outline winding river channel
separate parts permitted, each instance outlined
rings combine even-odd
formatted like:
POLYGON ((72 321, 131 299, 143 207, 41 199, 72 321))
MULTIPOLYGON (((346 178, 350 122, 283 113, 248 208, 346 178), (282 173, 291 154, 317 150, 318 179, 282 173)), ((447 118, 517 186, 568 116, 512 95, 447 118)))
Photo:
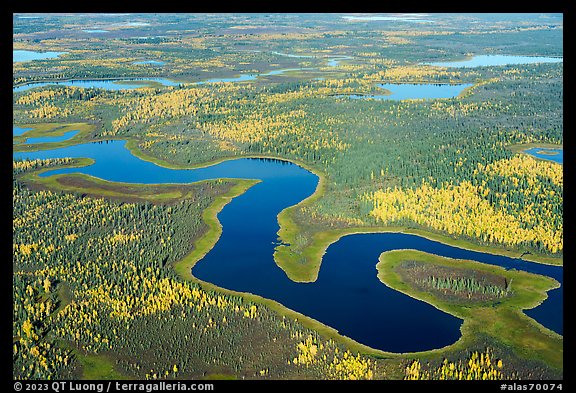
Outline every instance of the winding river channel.
MULTIPOLYGON (((137 158, 126 149, 124 140, 75 145, 51 150, 13 153, 15 159, 41 159, 65 157, 87 157, 96 160, 94 164, 80 168, 66 168, 47 171, 42 176, 66 173, 82 173, 109 181, 146 184, 169 183, 186 183, 209 179, 226 178, 260 179, 261 181, 230 202, 218 215, 223 231, 221 237, 211 251, 195 265, 192 272, 197 278, 231 290, 253 293, 273 300, 336 329, 342 334, 370 347, 391 352, 414 352, 444 347, 459 340, 462 320, 441 311, 428 304, 391 289, 378 280, 376 266, 380 252, 397 249, 414 249, 453 258, 463 258, 550 276, 562 283, 563 267, 533 263, 507 257, 460 249, 413 235, 398 233, 358 234, 345 236, 328 248, 323 260, 317 281, 310 283, 292 282, 276 264, 273 258, 279 228, 276 215, 282 210, 297 203, 315 192, 319 180, 316 175, 295 164, 281 160, 245 158, 231 160, 203 168, 180 170, 168 169, 137 158)), ((548 292, 549 298, 526 314, 557 333, 562 334, 563 312, 563 287, 548 292)))
MULTIPOLYGON (((385 251, 400 249, 414 249, 447 257, 467 259, 549 276, 563 284, 563 267, 533 263, 507 257, 457 248, 414 235, 398 233, 349 234, 327 248, 317 279, 314 283, 295 283, 274 262, 273 255, 278 242, 278 213, 313 194, 318 184, 318 177, 298 165, 281 160, 244 158, 226 161, 208 167, 185 170, 175 170, 161 167, 133 156, 125 147, 125 141, 110 141, 102 143, 90 143, 43 151, 14 153, 14 159, 81 157, 91 158, 96 162, 88 167, 59 169, 45 172, 42 176, 64 173, 82 173, 109 181, 147 184, 170 183, 187 183, 210 179, 225 178, 261 179, 259 183, 231 201, 218 215, 223 228, 221 237, 211 251, 193 267, 192 274, 198 278, 231 290, 253 293, 273 300, 336 329, 343 335, 376 349, 393 352, 414 352, 444 347, 459 340, 462 320, 441 311, 428 304, 391 289, 378 280, 376 266, 380 254, 385 251)), ((415 85, 389 84, 378 86, 390 91, 390 95, 349 97, 355 99, 446 98, 456 96, 468 85, 443 85, 425 84, 415 85)), ((55 82, 36 82, 12 88, 14 93, 41 86, 58 85, 105 88, 114 90, 138 88, 155 81, 166 86, 175 86, 179 83, 162 77, 125 80, 78 80, 55 82)), ((540 306, 524 312, 546 327, 563 335, 563 286, 548 292, 548 298, 540 306)), ((556 58, 499 56, 477 56, 473 62, 430 63, 445 66, 477 66, 540 62, 561 62, 556 58)), ((236 77, 211 79, 195 83, 254 81, 258 76, 279 75, 285 72, 310 70, 314 68, 277 69, 263 74, 242 74, 236 77)), ((71 132, 58 137, 29 138, 26 143, 54 142, 72 138, 75 134, 71 132)), ((561 162, 562 156, 553 152, 541 157, 561 162)), ((337 66, 339 61, 351 58, 340 56, 329 61, 328 66, 337 66)), ((12 135, 21 135, 30 130, 14 127, 12 135)), ((275 53, 282 56, 297 57, 291 54, 275 53)), ((528 154, 543 153, 539 150, 528 154)))

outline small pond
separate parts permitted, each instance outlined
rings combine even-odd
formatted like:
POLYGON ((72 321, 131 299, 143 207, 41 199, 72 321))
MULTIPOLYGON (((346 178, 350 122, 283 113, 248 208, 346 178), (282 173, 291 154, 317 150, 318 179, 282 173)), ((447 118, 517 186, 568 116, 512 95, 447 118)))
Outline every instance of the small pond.
POLYGON ((532 148, 522 151, 525 153, 541 159, 552 161, 563 165, 563 148, 540 148, 536 147, 532 148))

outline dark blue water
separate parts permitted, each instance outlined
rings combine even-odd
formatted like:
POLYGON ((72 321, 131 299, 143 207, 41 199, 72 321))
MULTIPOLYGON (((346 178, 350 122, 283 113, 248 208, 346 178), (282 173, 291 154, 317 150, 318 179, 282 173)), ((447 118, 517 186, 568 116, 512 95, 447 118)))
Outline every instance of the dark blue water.
POLYGON ((563 165, 563 148, 558 149, 550 148, 532 148, 530 149, 524 150, 524 152, 535 157, 555 162, 563 165), (554 154, 540 154, 542 151, 550 153, 556 153, 554 154))
MULTIPOLYGON (((263 180, 225 206, 218 216, 223 228, 221 237, 215 246, 191 271, 198 278, 232 290, 252 293, 278 301, 284 305, 333 327, 342 334, 371 347, 392 352, 411 352, 438 348, 454 343, 460 336, 461 320, 389 288, 378 280, 376 266, 380 253, 389 250, 411 248, 454 258, 465 258, 550 275, 562 283, 562 268, 531 263, 504 257, 464 250, 448 246, 416 236, 393 233, 348 235, 329 247, 324 257, 317 281, 313 283, 294 283, 274 262, 273 256, 278 232, 277 214, 285 208, 294 205, 314 192, 318 181, 317 176, 296 165, 279 160, 241 159, 227 161, 209 167, 190 170, 173 170, 160 167, 132 156, 124 147, 125 141, 113 141, 106 143, 93 143, 30 153, 15 153, 14 158, 90 157, 97 161, 93 165, 82 168, 57 169, 41 175, 81 172, 110 181, 137 183, 184 183, 207 179, 224 178, 246 178, 263 180)), ((562 332, 562 288, 549 292, 550 298, 528 314, 551 329, 562 332)))
POLYGON ((478 55, 470 59, 459 61, 438 62, 424 63, 424 64, 436 66, 447 67, 467 68, 483 66, 496 66, 520 64, 549 63, 554 63, 563 62, 563 58, 553 57, 531 56, 500 55, 499 55, 478 55))
POLYGON ((78 131, 80 130, 73 130, 67 132, 60 136, 50 136, 30 138, 27 138, 24 143, 28 144, 41 143, 45 143, 65 141, 70 139, 80 132, 78 131))

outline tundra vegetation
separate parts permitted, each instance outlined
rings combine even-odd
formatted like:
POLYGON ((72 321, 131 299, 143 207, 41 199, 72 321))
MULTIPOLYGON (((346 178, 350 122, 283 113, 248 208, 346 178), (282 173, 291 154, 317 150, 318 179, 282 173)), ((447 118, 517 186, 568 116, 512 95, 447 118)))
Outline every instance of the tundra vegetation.
MULTIPOLYGON (((47 149, 85 142, 124 139, 134 155, 165 166, 183 168, 241 156, 278 157, 300 163, 322 177, 316 195, 279 215, 281 245, 276 248, 276 262, 295 281, 314 281, 326 246, 347 232, 395 229, 419 232, 451 244, 558 265, 563 264, 563 170, 560 164, 522 154, 524 147, 563 147, 563 63, 516 64, 468 68, 435 67, 424 63, 468 58, 475 54, 563 56, 563 20, 556 15, 430 15, 431 23, 354 21, 336 14, 230 15, 172 14, 86 15, 62 14, 14 15, 13 45, 15 50, 67 52, 55 58, 13 63, 13 85, 80 79, 168 78, 178 83, 172 87, 153 82, 136 89, 112 90, 48 84, 13 93, 13 125, 32 129, 23 136, 14 136, 14 152, 47 149), (346 98, 350 94, 383 94, 380 83, 473 83, 458 98, 402 101, 346 98), (27 137, 60 136, 71 130, 80 130, 71 140, 26 145, 27 137), (196 83, 213 78, 231 78, 247 74, 259 76, 242 82, 196 83), (88 22, 106 32, 83 31, 88 22), (285 69, 295 70, 278 74, 262 74, 285 69)), ((502 326, 446 348, 414 354, 365 354, 312 328, 276 307, 182 277, 174 268, 210 230, 202 214, 221 198, 236 195, 251 184, 233 180, 215 180, 186 185, 149 186, 111 183, 77 174, 39 179, 38 172, 54 166, 84 165, 85 159, 13 161, 13 375, 15 379, 79 378, 176 378, 447 379, 562 378, 563 363, 550 352, 562 349, 562 338, 509 308, 502 312, 502 326), (506 334, 506 326, 521 326, 530 332, 528 345, 506 334)), ((476 266, 461 271, 404 257, 398 274, 413 291, 430 292, 430 302, 466 302, 471 315, 483 318, 493 314, 486 302, 515 303, 514 284, 476 266)), ((553 285, 536 278, 525 278, 526 288, 535 285, 534 306, 553 285)))

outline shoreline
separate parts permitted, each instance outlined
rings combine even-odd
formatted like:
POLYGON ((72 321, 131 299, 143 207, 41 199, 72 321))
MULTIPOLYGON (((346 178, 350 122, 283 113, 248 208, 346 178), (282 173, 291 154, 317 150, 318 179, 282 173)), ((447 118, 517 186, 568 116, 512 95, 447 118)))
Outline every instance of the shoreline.
MULTIPOLYGON (((344 236, 360 233, 376 233, 391 232, 402 233, 420 236, 427 239, 463 249, 520 259, 531 262, 557 266, 563 266, 563 257, 555 257, 531 253, 527 254, 523 251, 511 249, 502 249, 498 246, 484 246, 465 239, 454 239, 447 236, 424 229, 412 227, 394 225, 392 226, 358 226, 314 232, 312 242, 304 249, 305 255, 312 258, 313 266, 306 267, 308 280, 302 281, 301 273, 296 273, 291 270, 294 260, 283 250, 290 249, 286 244, 277 247, 273 257, 277 263, 293 281, 304 282, 309 282, 311 271, 315 282, 317 275, 317 271, 320 267, 322 257, 329 245, 334 243, 344 236)), ((301 232, 299 225, 293 219, 291 213, 294 209, 310 204, 324 195, 326 190, 326 175, 319 170, 299 160, 262 154, 254 154, 224 157, 198 164, 190 165, 178 165, 150 155, 141 150, 137 144, 139 141, 133 137, 113 137, 100 140, 88 141, 84 142, 96 142, 108 140, 126 140, 125 148, 133 155, 138 158, 168 169, 192 169, 208 167, 226 161, 244 158, 262 158, 273 159, 293 163, 307 170, 318 177, 318 183, 314 192, 297 204, 286 208, 277 215, 279 226, 278 236, 283 243, 290 244, 295 234, 301 232)), ((49 145, 49 149, 76 144, 75 138, 83 137, 85 133, 82 132, 69 140, 61 142, 56 142, 58 146, 49 145)), ((36 129, 46 123, 39 123, 37 124, 23 124, 36 129)), ((47 123, 61 126, 66 123, 47 123)), ((92 128, 95 126, 84 122, 87 127, 92 128)), ((76 128, 83 123, 73 123, 76 128)), ((15 146, 14 151, 22 151, 15 146)), ((302 266, 298 263, 300 272, 302 266)))
POLYGON ((486 265, 476 261, 443 257, 413 249, 401 249, 381 253, 377 264, 378 278, 383 284, 414 299, 427 303, 439 310, 463 320, 461 327, 462 336, 457 342, 471 342, 479 334, 485 334, 511 346, 512 350, 518 354, 528 346, 539 355, 540 359, 552 367, 563 369, 563 360, 561 355, 563 344, 563 336, 540 324, 522 311, 537 307, 548 298, 548 292, 560 287, 558 281, 549 277, 519 270, 507 270, 502 267, 486 265), (457 269, 469 269, 496 274, 509 280, 513 289, 512 295, 493 304, 480 304, 469 307, 465 302, 453 302, 441 299, 429 292, 416 289, 402 280, 394 268, 403 260, 417 260, 423 263, 437 264, 457 269), (514 334, 515 329, 523 330, 524 337, 514 334), (507 326, 517 328, 507 330, 507 326))
MULTIPOLYGON (((323 335, 347 346, 353 351, 377 357, 401 357, 419 355, 430 356, 462 347, 468 342, 465 332, 468 327, 463 322, 461 330, 462 336, 455 342, 445 347, 417 352, 397 353, 387 352, 369 347, 341 334, 336 330, 314 319, 292 310, 273 300, 264 298, 256 294, 232 291, 201 280, 192 275, 191 270, 196 263, 213 248, 221 234, 222 228, 217 216, 224 206, 259 181, 258 180, 238 179, 239 183, 233 187, 225 195, 217 197, 213 203, 202 213, 203 220, 208 226, 207 232, 194 243, 194 249, 181 260, 173 264, 174 271, 183 279, 196 282, 207 288, 226 293, 233 294, 269 307, 280 314, 301 322, 303 326, 314 330, 323 335)), ((416 235, 435 241, 462 248, 494 254, 518 257, 519 251, 509 251, 504 252, 487 247, 477 246, 460 240, 448 239, 442 235, 430 233, 420 229, 404 227, 353 227, 314 233, 315 239, 307 249, 317 246, 315 254, 321 256, 317 261, 316 280, 322 261, 322 256, 330 244, 334 243, 344 236, 359 233, 370 233, 397 232, 416 235)), ((278 234, 285 237, 290 235, 286 231, 297 229, 297 225, 292 220, 290 211, 303 203, 308 204, 321 197, 325 191, 326 177, 321 173, 305 164, 301 166, 318 176, 319 180, 314 193, 298 203, 283 210, 278 214, 278 222, 286 224, 286 220, 292 221, 288 229, 281 225, 278 234)), ((126 147, 138 157, 141 152, 135 145, 136 139, 126 139, 114 138, 118 140, 126 140, 126 147)), ((170 168, 170 164, 158 159, 150 157, 152 162, 170 168)), ((279 267, 286 271, 282 258, 277 261, 277 250, 273 256, 279 267)), ((84 166, 90 163, 91 159, 82 159, 73 166, 84 166)), ((247 158, 247 156, 218 159, 217 162, 240 158, 247 158)), ((266 158, 279 159, 272 156, 254 155, 253 158, 266 158)), ((213 162, 201 164, 195 167, 214 166, 213 162)), ((296 160, 280 159, 289 162, 299 164, 296 160)), ((35 173, 47 171, 53 168, 45 168, 35 173)), ((104 180, 100 180, 105 183, 115 184, 104 180)), ((184 169, 183 165, 174 169, 184 169)))

